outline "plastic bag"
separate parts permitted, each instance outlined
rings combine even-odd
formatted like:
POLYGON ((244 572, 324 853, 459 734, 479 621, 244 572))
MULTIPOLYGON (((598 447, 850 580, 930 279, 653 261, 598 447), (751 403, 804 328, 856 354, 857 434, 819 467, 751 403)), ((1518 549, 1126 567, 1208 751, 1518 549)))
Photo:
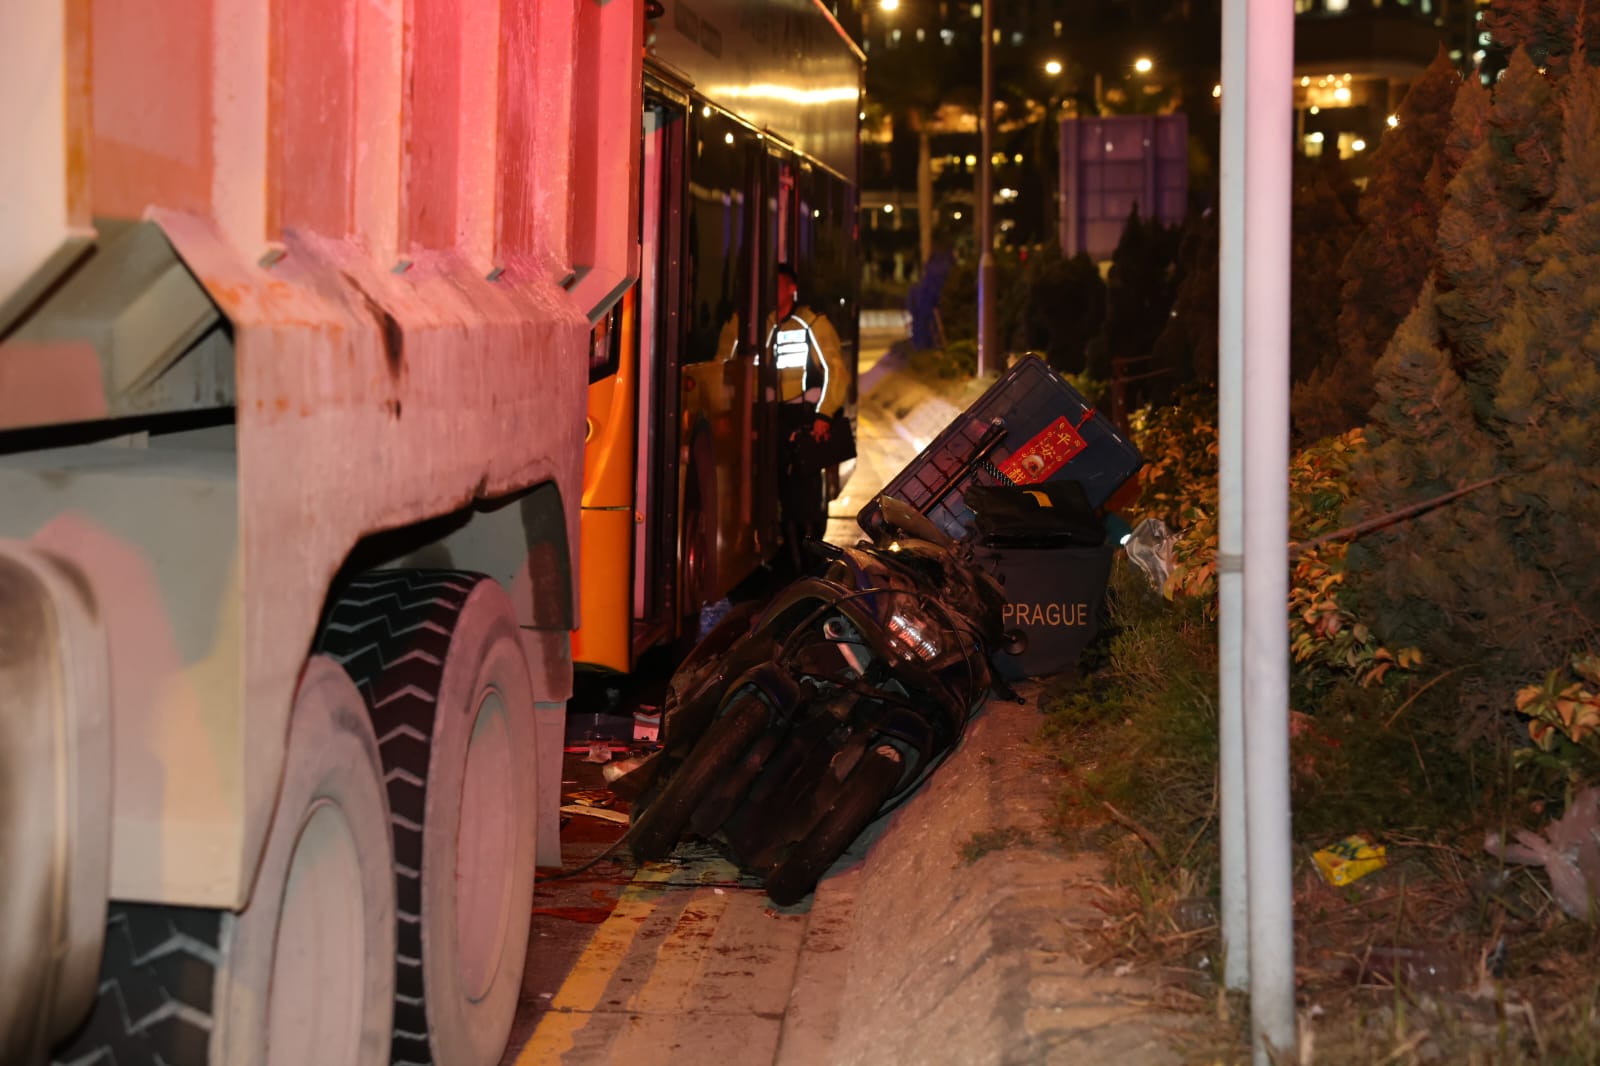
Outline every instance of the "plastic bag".
POLYGON ((1158 593, 1163 591, 1173 566, 1172 534, 1164 522, 1156 518, 1146 518, 1135 527, 1124 543, 1128 556, 1140 570, 1158 593))
POLYGON ((1600 920, 1600 788, 1588 788, 1579 793, 1561 817, 1548 825, 1542 835, 1519 829, 1515 834, 1516 843, 1504 843, 1498 833, 1488 833, 1485 842, 1485 850, 1506 862, 1543 866, 1549 877, 1553 896, 1567 916, 1586 921, 1600 920))

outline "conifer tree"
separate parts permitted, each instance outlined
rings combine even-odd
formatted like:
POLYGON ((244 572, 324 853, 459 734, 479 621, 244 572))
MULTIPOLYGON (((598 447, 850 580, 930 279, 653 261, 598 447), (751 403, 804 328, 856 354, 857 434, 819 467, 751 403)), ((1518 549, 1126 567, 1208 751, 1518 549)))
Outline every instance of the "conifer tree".
POLYGON ((1332 435, 1363 423, 1374 400, 1372 369, 1401 321, 1412 308, 1433 265, 1435 238, 1444 185, 1455 169, 1444 155, 1453 102, 1463 82, 1442 47, 1423 75, 1413 84, 1397 110, 1397 126, 1383 137, 1373 157, 1372 174, 1359 206, 1362 228, 1340 268, 1341 296, 1337 327, 1339 344, 1295 390, 1293 409, 1297 430, 1310 440, 1332 435))
POLYGON ((1149 355, 1170 315, 1178 284, 1177 261, 1181 233, 1176 227, 1167 227, 1157 220, 1143 218, 1136 205, 1126 221, 1107 276, 1107 313, 1103 329, 1091 343, 1087 355, 1087 371, 1098 380, 1111 380, 1113 358, 1149 355))
POLYGON ((1485 424, 1492 418, 1493 398, 1503 362, 1488 344, 1501 310, 1507 304, 1511 274, 1521 269, 1530 246, 1548 227, 1556 164, 1560 153, 1560 114, 1549 78, 1536 69, 1525 51, 1519 48, 1495 86, 1481 136, 1448 186, 1438 229, 1437 312, 1441 331, 1452 353, 1454 367, 1466 384, 1475 414, 1485 424))
POLYGON ((1291 269, 1291 332, 1290 343, 1291 381, 1304 383, 1319 367, 1337 365, 1339 357, 1338 324, 1339 302, 1329 290, 1329 279, 1336 276, 1359 231, 1357 191, 1337 155, 1328 152, 1316 159, 1296 159, 1293 190, 1291 269))
POLYGON ((1084 253, 1065 258, 1053 243, 1027 258, 1018 284, 1003 291, 999 317, 1009 346, 1013 351, 1043 350, 1050 364, 1058 370, 1072 374, 1084 371, 1086 347, 1099 331, 1106 318, 1106 286, 1092 260, 1084 253))
POLYGON ((1554 173, 1550 228, 1529 248, 1524 267, 1511 273, 1508 283, 1510 299, 1489 344, 1504 366, 1495 391, 1495 414, 1505 441, 1505 465, 1521 473, 1509 486, 1528 563, 1549 578, 1540 599, 1548 639, 1565 645, 1600 619, 1600 375, 1600 71, 1582 66, 1564 80, 1561 109, 1563 124, 1561 159, 1554 173))
POLYGON ((1377 445, 1356 476, 1353 513, 1369 518, 1494 476, 1502 480, 1351 546, 1348 586, 1389 643, 1417 642, 1441 666, 1471 666, 1486 701, 1501 704, 1518 682, 1554 666, 1600 623, 1600 253, 1600 74, 1585 67, 1559 79, 1540 73, 1519 48, 1484 109, 1463 89, 1446 150, 1462 158, 1441 211, 1436 276, 1374 370, 1377 395, 1370 432, 1377 445))
POLYGON ((1193 381, 1214 387, 1218 373, 1219 234, 1217 212, 1212 209, 1188 219, 1181 240, 1179 256, 1181 278, 1170 316, 1155 344, 1152 369, 1161 373, 1149 381, 1149 394, 1153 402, 1165 402, 1176 390, 1193 381))
POLYGON ((1526 51, 1532 63, 1557 77, 1568 73, 1574 53, 1583 53, 1587 64, 1594 64, 1600 57, 1594 50, 1600 46, 1600 4, 1592 0, 1516 0, 1491 4, 1484 8, 1484 26, 1497 50, 1513 51, 1519 47, 1526 51))
MULTIPOLYGON (((1438 496, 1499 473, 1499 453, 1474 416, 1463 383, 1453 369, 1439 331, 1435 290, 1430 280, 1374 369, 1376 399, 1367 433, 1373 448, 1355 470, 1357 515, 1364 519, 1438 496)), ((1493 514, 1473 506, 1440 507, 1408 522, 1356 540, 1349 551, 1347 585, 1361 611, 1390 645, 1421 647, 1432 659, 1450 661, 1463 649, 1482 647, 1498 617, 1491 618, 1482 610, 1500 580, 1499 565, 1510 553, 1493 514)))

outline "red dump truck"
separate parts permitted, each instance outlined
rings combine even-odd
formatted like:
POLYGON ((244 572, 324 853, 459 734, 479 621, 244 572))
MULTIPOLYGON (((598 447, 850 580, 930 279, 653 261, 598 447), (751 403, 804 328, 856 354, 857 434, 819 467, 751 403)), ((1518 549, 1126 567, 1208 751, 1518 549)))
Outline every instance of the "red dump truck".
POLYGON ((519 995, 536 858, 558 859, 555 800, 570 663, 590 332, 637 273, 643 0, 17 0, 0 13, 0 619, 0 1062, 89 1061, 250 1064, 497 1063, 519 995))

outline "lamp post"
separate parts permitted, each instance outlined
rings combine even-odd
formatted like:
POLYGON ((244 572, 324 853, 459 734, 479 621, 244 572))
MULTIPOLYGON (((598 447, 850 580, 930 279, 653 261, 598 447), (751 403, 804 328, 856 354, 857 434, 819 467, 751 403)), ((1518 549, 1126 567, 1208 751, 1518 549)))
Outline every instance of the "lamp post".
POLYGON ((1043 232, 1047 239, 1053 235, 1060 241, 1059 227, 1061 186, 1060 162, 1061 136, 1058 108, 1061 101, 1060 79, 1065 69, 1063 63, 1056 59, 1049 59, 1043 68, 1050 81, 1041 135, 1036 142, 1037 162, 1043 190, 1043 205, 1042 212, 1043 232))
POLYGON ((980 249, 978 287, 978 338, 977 373, 981 376, 999 367, 1000 356, 995 347, 994 326, 994 286, 995 264, 992 245, 992 156, 993 88, 992 53, 993 37, 992 0, 982 0, 982 79, 980 115, 981 150, 978 175, 978 238, 980 249))

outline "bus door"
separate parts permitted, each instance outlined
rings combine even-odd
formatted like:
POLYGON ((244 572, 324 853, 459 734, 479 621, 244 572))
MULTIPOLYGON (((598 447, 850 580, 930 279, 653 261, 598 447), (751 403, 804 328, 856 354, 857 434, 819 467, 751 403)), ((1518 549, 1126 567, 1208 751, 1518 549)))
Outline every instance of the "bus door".
POLYGON ((583 496, 580 524, 580 628, 572 635, 575 661, 628 672, 638 652, 674 635, 679 595, 679 371, 683 290, 679 282, 682 236, 684 106, 657 95, 647 95, 643 112, 638 229, 641 248, 640 278, 595 326, 591 354, 583 496))
POLYGON ((684 291, 682 283, 685 105, 659 96, 646 94, 641 162, 641 261, 639 287, 641 308, 638 430, 635 463, 636 532, 633 562, 632 610, 635 653, 673 634, 680 580, 678 561, 679 484, 679 372, 684 291))
POLYGON ((759 424, 756 435, 758 469, 772 472, 774 476, 758 480, 759 496, 756 509, 774 542, 777 534, 779 510, 777 486, 781 473, 777 407, 779 402, 777 368, 773 363, 767 335, 774 323, 776 304, 776 268, 780 262, 792 262, 795 249, 794 205, 796 192, 794 167, 789 157, 769 147, 755 176, 760 183, 754 198, 760 210, 757 226, 760 242, 752 267, 752 283, 757 294, 762 328, 759 338, 760 384, 759 424))

